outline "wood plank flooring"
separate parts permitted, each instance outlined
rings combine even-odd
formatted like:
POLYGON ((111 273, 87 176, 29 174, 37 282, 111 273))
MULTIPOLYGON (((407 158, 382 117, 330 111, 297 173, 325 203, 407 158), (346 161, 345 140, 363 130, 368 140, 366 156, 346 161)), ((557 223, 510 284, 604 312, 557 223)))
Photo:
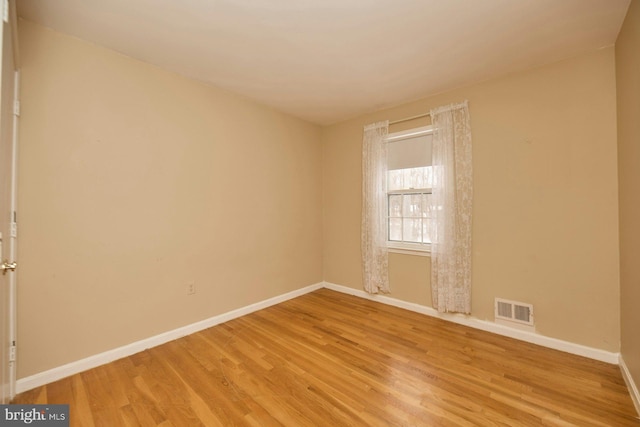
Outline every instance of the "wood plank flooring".
POLYGON ((640 422, 618 367, 612 365, 532 345, 340 293, 323 289, 16 396, 14 403, 70 403, 71 426, 378 426, 640 426, 640 422))

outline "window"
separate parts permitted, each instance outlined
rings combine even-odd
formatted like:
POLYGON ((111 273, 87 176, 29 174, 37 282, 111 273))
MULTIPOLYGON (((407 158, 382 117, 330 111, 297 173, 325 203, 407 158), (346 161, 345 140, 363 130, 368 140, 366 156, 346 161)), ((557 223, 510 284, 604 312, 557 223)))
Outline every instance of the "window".
POLYGON ((387 242, 389 249, 400 251, 412 251, 429 252, 431 240, 429 236, 430 206, 432 179, 431 154, 432 128, 428 126, 389 134, 386 139, 387 145, 387 242))

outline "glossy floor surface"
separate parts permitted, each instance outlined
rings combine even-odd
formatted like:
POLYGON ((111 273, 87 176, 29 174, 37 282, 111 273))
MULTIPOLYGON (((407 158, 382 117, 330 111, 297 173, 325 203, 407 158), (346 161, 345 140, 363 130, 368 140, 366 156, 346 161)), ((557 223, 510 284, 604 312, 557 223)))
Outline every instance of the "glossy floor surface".
POLYGON ((19 395, 14 403, 70 403, 71 426, 281 426, 636 426, 640 424, 618 366, 547 349, 329 290, 323 289, 19 395))

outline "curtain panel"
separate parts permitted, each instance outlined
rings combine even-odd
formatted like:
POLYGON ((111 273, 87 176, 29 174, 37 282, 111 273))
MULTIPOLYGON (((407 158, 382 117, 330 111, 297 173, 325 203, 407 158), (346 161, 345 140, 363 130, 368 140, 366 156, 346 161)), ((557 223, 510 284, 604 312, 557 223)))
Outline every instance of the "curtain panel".
POLYGON ((432 146, 433 184, 430 210, 432 214, 430 230, 431 236, 431 282, 433 306, 440 312, 457 312, 469 314, 471 310, 471 297, 472 223, 472 200, 473 196, 472 167, 471 128, 467 101, 462 103, 446 106, 431 110, 431 117, 434 130, 432 146))
POLYGON ((369 293, 389 293, 387 237, 387 209, 386 204, 387 182, 387 145, 385 141, 388 133, 388 121, 382 121, 364 127, 364 132, 362 152, 362 210, 361 245, 364 289, 369 293))

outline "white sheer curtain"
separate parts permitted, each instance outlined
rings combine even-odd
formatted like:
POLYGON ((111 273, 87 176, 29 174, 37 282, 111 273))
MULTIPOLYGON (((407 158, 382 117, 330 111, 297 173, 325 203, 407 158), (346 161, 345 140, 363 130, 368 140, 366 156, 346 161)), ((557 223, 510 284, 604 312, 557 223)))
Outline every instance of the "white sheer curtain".
POLYGON ((471 131, 467 101, 460 104, 445 106, 431 111, 432 124, 434 129, 432 155, 433 170, 432 203, 430 207, 432 218, 430 229, 431 237, 431 282, 433 306, 441 312, 471 313, 472 203, 473 190, 472 183, 472 164, 471 131))
POLYGON ((389 292, 386 218, 387 150, 385 139, 388 133, 388 121, 382 121, 364 127, 362 159, 362 215, 361 242, 364 288, 368 293, 389 292))

